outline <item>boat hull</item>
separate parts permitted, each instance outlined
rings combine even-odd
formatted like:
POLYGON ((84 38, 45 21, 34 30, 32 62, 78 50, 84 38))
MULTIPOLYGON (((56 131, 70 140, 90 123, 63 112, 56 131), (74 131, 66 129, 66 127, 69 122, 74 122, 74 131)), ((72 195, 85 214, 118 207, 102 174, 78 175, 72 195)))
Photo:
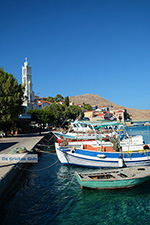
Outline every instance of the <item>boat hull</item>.
POLYGON ((135 152, 123 152, 125 153, 119 152, 102 152, 94 151, 79 149, 78 148, 74 149, 69 147, 61 146, 57 143, 55 143, 55 147, 56 151, 59 161, 63 164, 75 165, 87 167, 94 167, 98 168, 105 167, 116 168, 125 166, 129 167, 136 166, 149 166, 150 164, 150 150, 143 150, 135 152), (121 159, 122 163, 120 165, 120 161, 121 159))
POLYGON ((150 175, 143 177, 130 179, 122 180, 116 180, 110 181, 112 180, 104 181, 93 180, 89 181, 82 181, 77 173, 76 172, 76 177, 79 184, 80 184, 81 188, 90 189, 116 189, 129 188, 134 187, 140 185, 149 180, 150 180, 150 175))

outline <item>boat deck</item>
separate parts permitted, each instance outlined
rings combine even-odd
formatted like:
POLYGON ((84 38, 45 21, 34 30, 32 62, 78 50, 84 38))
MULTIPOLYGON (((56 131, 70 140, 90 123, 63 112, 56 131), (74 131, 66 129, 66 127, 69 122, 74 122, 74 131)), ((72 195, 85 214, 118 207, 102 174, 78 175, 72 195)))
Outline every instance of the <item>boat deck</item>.
POLYGON ((85 181, 86 180, 118 180, 130 179, 136 177, 134 178, 150 175, 150 167, 135 167, 133 168, 126 168, 114 170, 104 171, 100 170, 100 172, 94 173, 90 173, 86 174, 82 173, 77 173, 80 177, 80 179, 85 181))

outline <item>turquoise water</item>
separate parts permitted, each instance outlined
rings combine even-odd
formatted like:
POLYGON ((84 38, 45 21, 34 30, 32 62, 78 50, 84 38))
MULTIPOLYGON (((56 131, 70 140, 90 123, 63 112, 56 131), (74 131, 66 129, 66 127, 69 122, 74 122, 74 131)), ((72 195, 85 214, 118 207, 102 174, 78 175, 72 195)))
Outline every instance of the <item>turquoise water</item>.
MULTIPOLYGON (((124 190, 82 190, 79 185, 74 175, 74 171, 82 172, 80 171, 98 171, 98 169, 91 169, 69 166, 64 166, 59 163, 56 154, 53 153, 53 146, 49 150, 50 154, 43 153, 38 164, 36 164, 26 171, 23 178, 19 180, 19 181, 11 193, 10 192, 9 200, 1 210, 0 214, 1 216, 1 224, 26 225, 30 224, 45 225, 49 224, 52 225, 95 225, 99 224, 102 225, 114 225, 119 224, 123 225, 128 224, 150 224, 149 217, 150 219, 150 181, 138 187, 124 190)), ((147 127, 139 126, 141 127, 127 128, 129 133, 135 134, 139 134, 143 132, 144 140, 148 140, 147 136, 149 131, 147 127)))

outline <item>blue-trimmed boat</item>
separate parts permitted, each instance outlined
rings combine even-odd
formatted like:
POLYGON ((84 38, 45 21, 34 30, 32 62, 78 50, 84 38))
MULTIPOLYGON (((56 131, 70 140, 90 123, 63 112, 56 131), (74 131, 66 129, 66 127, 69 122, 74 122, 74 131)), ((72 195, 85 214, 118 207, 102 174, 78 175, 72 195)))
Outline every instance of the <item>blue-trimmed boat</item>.
POLYGON ((106 171, 105 170, 100 172, 94 173, 79 173, 75 172, 76 177, 79 184, 80 184, 81 188, 96 189, 113 189, 130 188, 141 184, 149 180, 150 180, 150 168, 149 166, 147 167, 136 167, 119 169, 106 171))
POLYGON ((148 145, 143 145, 143 148, 139 150, 135 151, 129 151, 121 152, 123 151, 117 152, 112 148, 114 147, 108 147, 108 149, 104 148, 90 149, 77 148, 65 146, 61 146, 56 141, 55 146, 56 151, 59 161, 63 164, 76 165, 80 166, 89 167, 95 167, 99 168, 104 167, 108 167, 115 168, 122 167, 127 166, 125 167, 140 166, 149 166, 150 164, 150 149, 148 145))

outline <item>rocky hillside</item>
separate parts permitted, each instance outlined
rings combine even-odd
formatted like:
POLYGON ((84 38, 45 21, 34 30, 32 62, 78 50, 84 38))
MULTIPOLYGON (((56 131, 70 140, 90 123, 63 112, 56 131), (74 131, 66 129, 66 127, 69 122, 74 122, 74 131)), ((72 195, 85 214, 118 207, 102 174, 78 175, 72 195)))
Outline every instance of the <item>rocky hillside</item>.
POLYGON ((69 97, 70 101, 75 103, 76 104, 83 104, 83 103, 92 105, 103 106, 113 106, 114 109, 118 108, 127 109, 127 112, 131 115, 132 115, 133 120, 150 120, 150 110, 144 110, 134 109, 118 105, 106 99, 94 94, 83 94, 85 95, 71 96, 69 97))

